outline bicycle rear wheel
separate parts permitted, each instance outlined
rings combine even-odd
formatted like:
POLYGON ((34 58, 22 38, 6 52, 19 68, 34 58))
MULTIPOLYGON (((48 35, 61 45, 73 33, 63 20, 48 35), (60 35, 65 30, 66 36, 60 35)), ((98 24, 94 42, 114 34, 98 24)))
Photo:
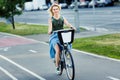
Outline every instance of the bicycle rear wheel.
POLYGON ((73 58, 70 51, 66 50, 68 51, 65 51, 65 57, 64 55, 65 59, 65 66, 67 75, 69 79, 70 80, 74 80, 75 75, 75 71, 73 58))

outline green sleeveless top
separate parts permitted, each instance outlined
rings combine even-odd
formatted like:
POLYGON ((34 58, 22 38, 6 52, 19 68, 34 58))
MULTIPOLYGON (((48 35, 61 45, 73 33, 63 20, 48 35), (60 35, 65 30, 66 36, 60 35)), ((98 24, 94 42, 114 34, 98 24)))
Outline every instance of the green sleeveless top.
POLYGON ((63 17, 58 18, 60 19, 54 19, 56 18, 52 17, 52 31, 63 29, 64 21, 63 17))

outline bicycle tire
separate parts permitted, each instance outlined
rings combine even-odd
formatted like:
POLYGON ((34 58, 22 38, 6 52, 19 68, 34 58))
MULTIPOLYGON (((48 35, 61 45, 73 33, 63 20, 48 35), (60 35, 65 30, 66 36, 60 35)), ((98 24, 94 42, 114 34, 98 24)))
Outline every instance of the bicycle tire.
POLYGON ((69 79, 70 80, 74 80, 75 74, 75 70, 73 58, 70 51, 68 50, 66 50, 65 53, 64 58, 65 56, 65 66, 67 75, 69 79))

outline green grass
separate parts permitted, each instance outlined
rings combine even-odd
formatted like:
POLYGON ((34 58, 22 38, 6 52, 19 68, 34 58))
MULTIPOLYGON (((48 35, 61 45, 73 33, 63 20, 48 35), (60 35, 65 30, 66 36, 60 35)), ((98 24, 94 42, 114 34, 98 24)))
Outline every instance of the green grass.
POLYGON ((89 52, 94 53, 96 54, 105 56, 113 58, 120 59, 120 33, 116 34, 112 34, 101 36, 94 37, 84 38, 75 39, 73 44, 73 48, 80 50, 89 52))
POLYGON ((40 34, 47 34, 48 28, 49 27, 44 25, 40 25, 26 24, 21 24, 17 23, 15 24, 16 28, 16 29, 13 30, 11 25, 9 24, 7 24, 0 22, 0 32, 4 32, 18 35, 27 35, 40 34))
MULTIPOLYGON (((26 35, 40 34, 47 34, 48 28, 47 24, 46 26, 44 25, 34 25, 36 24, 32 25, 34 24, 30 24, 16 23, 15 25, 16 29, 13 30, 12 27, 12 25, 3 23, 4 22, 0 22, 0 32, 4 32, 18 35, 23 35, 21 36, 26 35)), ((79 29, 82 31, 85 31, 85 29, 83 28, 79 29)), ((66 26, 63 28, 68 28, 66 26)))

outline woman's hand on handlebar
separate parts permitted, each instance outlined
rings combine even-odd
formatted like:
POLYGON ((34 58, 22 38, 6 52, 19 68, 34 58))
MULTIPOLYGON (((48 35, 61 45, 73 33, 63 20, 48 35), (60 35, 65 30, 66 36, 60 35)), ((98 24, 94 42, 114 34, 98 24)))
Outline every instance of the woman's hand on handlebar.
POLYGON ((69 27, 72 29, 76 31, 76 28, 74 27, 69 27))

